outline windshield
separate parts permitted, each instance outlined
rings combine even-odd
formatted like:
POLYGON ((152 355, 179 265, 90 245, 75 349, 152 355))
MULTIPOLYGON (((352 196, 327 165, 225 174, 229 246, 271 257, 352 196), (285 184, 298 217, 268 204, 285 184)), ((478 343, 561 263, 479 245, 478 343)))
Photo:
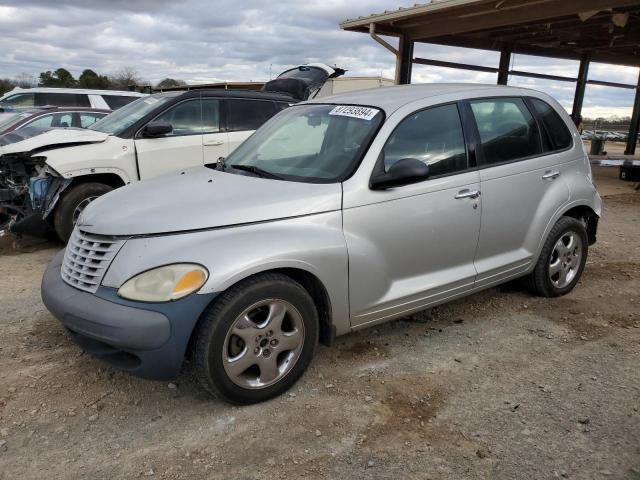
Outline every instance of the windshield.
POLYGON ((22 113, 0 113, 0 132, 12 127, 24 119, 30 116, 32 114, 22 113))
POLYGON ((21 128, 2 135, 0 135, 0 147, 23 141, 46 132, 47 131, 51 130, 51 128, 42 128, 27 126, 28 127, 21 128))
POLYGON ((149 113, 167 102, 181 92, 171 94, 156 94, 140 98, 130 103, 108 115, 96 122, 88 128, 92 130, 114 135, 118 135, 149 113))
POLYGON ((247 167, 254 167, 271 176, 285 179, 318 183, 328 183, 340 181, 349 176, 361 158, 382 121, 384 115, 377 109, 368 107, 341 105, 306 104, 292 107, 278 114, 259 129, 227 158, 225 163, 230 172, 235 173, 233 166, 241 166, 243 172, 248 172, 247 167))

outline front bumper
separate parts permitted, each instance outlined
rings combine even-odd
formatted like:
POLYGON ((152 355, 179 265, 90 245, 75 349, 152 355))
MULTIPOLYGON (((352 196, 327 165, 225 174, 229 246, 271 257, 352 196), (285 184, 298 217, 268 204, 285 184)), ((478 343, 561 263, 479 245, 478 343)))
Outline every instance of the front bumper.
POLYGON ((41 295, 44 304, 69 332, 76 343, 87 352, 114 367, 145 378, 163 380, 175 378, 180 370, 192 331, 205 308, 214 298, 215 294, 191 295, 177 301, 162 303, 149 303, 129 301, 118 297, 116 289, 101 286, 94 295, 77 289, 62 281, 60 270, 65 250, 57 254, 47 268, 42 279, 41 295))

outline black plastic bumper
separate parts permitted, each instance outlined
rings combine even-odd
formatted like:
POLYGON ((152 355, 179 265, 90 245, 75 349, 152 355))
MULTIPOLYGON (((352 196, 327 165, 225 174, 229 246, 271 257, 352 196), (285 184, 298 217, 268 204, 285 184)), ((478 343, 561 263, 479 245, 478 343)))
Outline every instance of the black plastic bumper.
POLYGON ((119 298, 115 289, 101 286, 95 294, 79 290, 65 283, 61 278, 60 269, 64 254, 63 250, 54 258, 45 271, 42 282, 42 300, 51 313, 64 325, 74 339, 84 350, 114 367, 145 378, 156 379, 172 379, 179 373, 191 334, 200 316, 216 294, 195 294, 174 302, 158 303, 146 303, 129 301, 119 298))

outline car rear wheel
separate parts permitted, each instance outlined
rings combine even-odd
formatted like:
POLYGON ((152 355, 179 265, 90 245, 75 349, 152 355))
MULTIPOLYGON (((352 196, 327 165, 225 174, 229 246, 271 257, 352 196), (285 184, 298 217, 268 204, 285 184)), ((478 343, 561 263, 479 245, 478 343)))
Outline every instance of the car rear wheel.
POLYGON ((318 316, 312 298, 302 286, 288 277, 277 273, 268 273, 252 277, 225 291, 204 314, 195 332, 193 362, 196 375, 203 387, 211 394, 236 404, 247 404, 260 402, 278 395, 290 388, 305 371, 311 360, 318 342, 318 316))
POLYGON ((65 243, 67 242, 78 218, 87 205, 100 196, 112 190, 111 186, 105 184, 94 182, 89 182, 73 186, 64 193, 55 210, 53 221, 55 230, 59 238, 65 243))
POLYGON ((586 262, 588 251, 588 239, 584 225, 577 219, 570 217, 561 217, 553 227, 546 240, 534 271, 526 279, 531 290, 541 296, 550 297, 565 295, 573 289, 581 277, 586 262))

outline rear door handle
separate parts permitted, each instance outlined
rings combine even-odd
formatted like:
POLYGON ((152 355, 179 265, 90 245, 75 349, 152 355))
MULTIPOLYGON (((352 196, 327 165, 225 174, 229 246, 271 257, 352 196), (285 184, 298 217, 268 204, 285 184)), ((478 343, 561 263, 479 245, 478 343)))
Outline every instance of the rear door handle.
POLYGON ((543 174, 542 179, 554 179, 560 176, 560 172, 558 171, 547 171, 543 174))
POLYGON ((206 146, 218 146, 223 145, 224 141, 220 140, 212 140, 208 141, 205 141, 203 144, 206 146))
POLYGON ((470 198, 474 199, 479 197, 481 193, 481 192, 477 190, 464 189, 458 192, 458 194, 453 198, 458 199, 470 198))

